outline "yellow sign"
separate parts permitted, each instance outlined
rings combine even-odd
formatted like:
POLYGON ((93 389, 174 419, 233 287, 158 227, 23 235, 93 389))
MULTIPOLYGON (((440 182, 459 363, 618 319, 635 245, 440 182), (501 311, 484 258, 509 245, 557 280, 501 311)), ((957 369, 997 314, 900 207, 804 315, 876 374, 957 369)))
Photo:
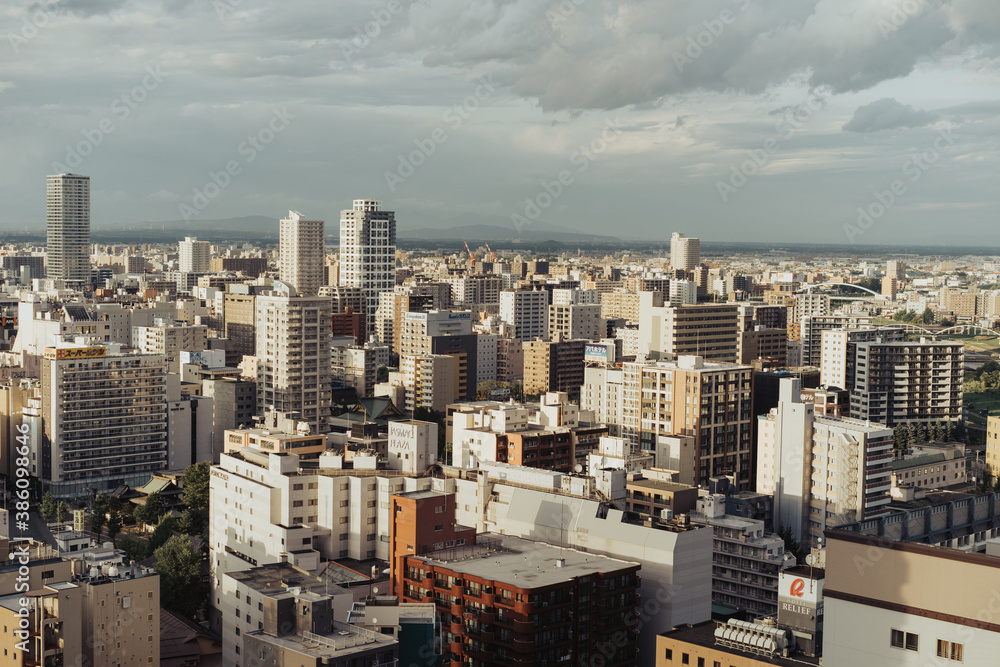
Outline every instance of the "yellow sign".
POLYGON ((73 510, 73 528, 75 532, 83 532, 85 528, 85 514, 83 510, 73 510))
POLYGON ((81 359, 100 358, 106 356, 106 347, 87 347, 85 348, 46 348, 45 353, 45 359, 81 359))

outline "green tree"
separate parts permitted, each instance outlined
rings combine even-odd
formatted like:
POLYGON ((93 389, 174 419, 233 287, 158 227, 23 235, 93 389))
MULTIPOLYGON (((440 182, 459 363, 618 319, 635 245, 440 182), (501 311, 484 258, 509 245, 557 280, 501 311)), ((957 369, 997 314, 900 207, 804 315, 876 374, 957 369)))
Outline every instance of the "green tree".
POLYGON ((50 492, 46 492, 41 501, 39 509, 42 517, 46 523, 50 523, 57 509, 57 504, 50 492))
POLYGON ((207 512, 203 510, 198 510, 189 508, 182 513, 180 521, 180 528, 185 534, 192 535, 198 535, 203 533, 207 527, 207 512))
POLYGON ((928 434, 927 424, 921 421, 918 425, 918 442, 928 442, 929 439, 928 434))
POLYGON ((896 448, 902 450, 907 448, 910 442, 909 435, 909 431, 906 424, 899 423, 894 429, 894 443, 896 448))
POLYGON ((186 507, 193 509, 206 511, 209 509, 210 463, 205 460, 188 467, 184 472, 181 478, 182 494, 182 499, 186 507))
POLYGON ((966 434, 965 421, 963 417, 958 420, 954 421, 954 439, 961 442, 966 442, 966 434))
POLYGON ((377 372, 377 377, 376 379, 377 383, 384 383, 389 381, 389 370, 387 366, 382 365, 378 367, 377 372))
POLYGON ((790 553, 796 558, 797 562, 801 562, 805 554, 799 542, 794 539, 790 525, 784 524, 780 526, 777 534, 784 542, 786 551, 790 553))
POLYGON ((125 534, 118 538, 117 547, 125 552, 126 556, 133 561, 141 561, 148 557, 148 545, 147 541, 132 535, 125 534))
POLYGON ((189 537, 183 536, 174 536, 154 551, 156 561, 155 570, 160 576, 161 595, 160 600, 162 606, 188 618, 193 618, 201 607, 206 597, 206 590, 201 578, 201 555, 193 546, 189 537))
POLYGON ((941 423, 938 421, 933 424, 931 431, 931 437, 933 441, 937 442, 941 442, 943 439, 943 429, 941 423))
POLYGON ((107 523, 107 517, 108 507, 107 496, 102 494, 95 496, 91 510, 91 529, 96 535, 97 540, 99 541, 104 527, 107 523))
POLYGON ((113 544, 115 544, 116 537, 121 531, 123 523, 122 522, 122 518, 120 512, 112 512, 108 519, 107 525, 108 535, 111 539, 113 544))
POLYGON ((154 551, 168 541, 179 528, 179 523, 176 518, 169 514, 165 514, 160 520, 153 532, 149 540, 149 550, 154 551))
POLYGON ((149 525, 156 525, 161 517, 166 511, 162 497, 157 491, 148 495, 144 503, 136 507, 134 514, 136 520, 149 525))
POLYGON ((954 422, 950 420, 944 420, 943 425, 943 438, 945 442, 951 442, 954 438, 954 422))
POLYGON ((56 508, 56 519, 59 524, 64 524, 68 516, 69 512, 67 504, 63 501, 59 501, 59 502, 56 508))

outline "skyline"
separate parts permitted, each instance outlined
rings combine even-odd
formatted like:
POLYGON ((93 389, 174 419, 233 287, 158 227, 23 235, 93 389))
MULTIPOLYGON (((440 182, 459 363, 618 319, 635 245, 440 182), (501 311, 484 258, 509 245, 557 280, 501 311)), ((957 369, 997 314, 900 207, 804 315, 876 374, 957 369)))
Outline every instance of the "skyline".
POLYGON ((0 10, 5 67, 0 68, 0 145, 4 150, 0 230, 31 229, 44 219, 44 176, 66 170, 92 177, 92 228, 182 219, 197 221, 303 210, 309 217, 331 220, 355 197, 374 197, 399 214, 400 230, 459 225, 464 217, 517 229, 537 223, 627 239, 667 239, 676 228, 708 241, 892 244, 901 239, 946 245, 976 243, 989 230, 998 197, 990 185, 999 154, 1000 102, 996 94, 998 21, 986 0, 817 1, 756 3, 750 0, 609 5, 581 0, 544 4, 487 2, 471 8, 446 0, 340 3, 335 16, 313 1, 289 7, 241 0, 68 0, 53 4, 17 2, 0 10))

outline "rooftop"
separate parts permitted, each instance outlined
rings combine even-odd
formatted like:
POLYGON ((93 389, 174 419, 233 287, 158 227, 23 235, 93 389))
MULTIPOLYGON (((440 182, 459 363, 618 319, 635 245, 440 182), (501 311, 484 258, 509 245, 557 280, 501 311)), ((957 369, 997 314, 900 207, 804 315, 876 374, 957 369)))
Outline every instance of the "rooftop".
POLYGON ((769 658, 716 645, 715 632, 717 625, 713 620, 699 625, 682 627, 661 635, 682 642, 702 647, 709 648, 749 660, 756 660, 763 663, 787 667, 817 666, 821 664, 821 658, 811 658, 802 654, 797 654, 792 658, 787 659, 779 657, 769 658))
POLYGON ((644 478, 640 479, 627 481, 626 486, 652 489, 660 491, 676 493, 676 492, 688 490, 697 491, 696 487, 680 483, 660 480, 648 479, 644 478))
POLYGON ((324 596, 343 592, 339 586, 322 580, 295 566, 287 563, 272 563, 241 572, 233 572, 225 575, 269 597, 276 599, 312 594, 324 596))
POLYGON ((392 637, 372 632, 366 629, 334 621, 333 631, 326 635, 320 635, 305 631, 300 635, 275 636, 259 631, 245 633, 247 637, 254 637, 274 646, 278 646, 318 658, 341 658, 354 654, 383 650, 390 650, 398 643, 392 637))
POLYGON ((622 560, 505 535, 483 534, 477 538, 477 544, 443 550, 413 557, 429 565, 444 566, 455 572, 526 589, 539 588, 555 585, 577 577, 618 571, 633 567, 639 567, 639 563, 622 560), (561 560, 563 565, 556 565, 561 560))

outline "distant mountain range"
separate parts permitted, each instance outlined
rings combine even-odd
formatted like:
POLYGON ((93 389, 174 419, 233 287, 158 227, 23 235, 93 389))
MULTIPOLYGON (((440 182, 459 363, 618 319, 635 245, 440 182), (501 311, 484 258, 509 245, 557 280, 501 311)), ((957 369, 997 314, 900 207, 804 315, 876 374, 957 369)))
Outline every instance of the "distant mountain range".
MULTIPOLYGON (((518 231, 506 218, 474 215, 464 215, 445 220, 401 220, 396 234, 400 240, 449 241, 511 241, 538 242, 543 241, 601 243, 621 243, 619 238, 574 231, 546 223, 533 223, 518 231)), ((205 240, 278 237, 278 218, 256 215, 224 219, 197 219, 103 225, 94 229, 92 235, 98 238, 126 234, 138 240, 156 240, 186 236, 197 236, 205 240)), ((327 238, 337 237, 339 222, 327 220, 327 238)))

